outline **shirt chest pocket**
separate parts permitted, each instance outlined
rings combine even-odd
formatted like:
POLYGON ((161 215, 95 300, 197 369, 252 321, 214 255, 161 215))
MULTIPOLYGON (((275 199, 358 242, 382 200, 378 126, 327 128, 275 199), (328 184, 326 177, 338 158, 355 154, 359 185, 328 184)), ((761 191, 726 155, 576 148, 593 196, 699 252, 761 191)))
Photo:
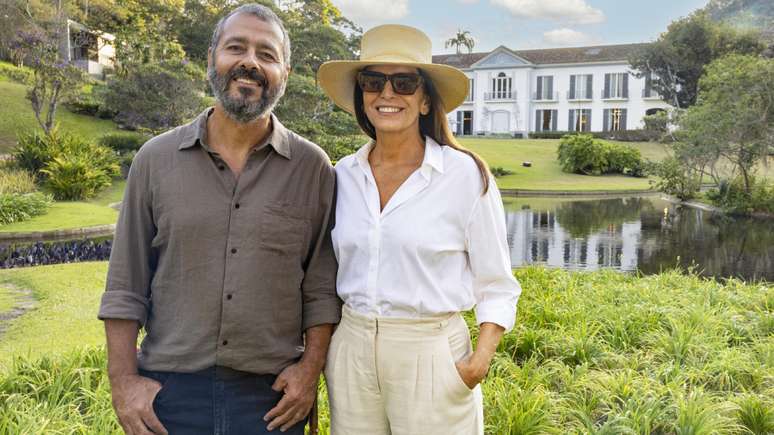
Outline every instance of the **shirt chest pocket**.
POLYGON ((259 239, 261 248, 265 249, 268 253, 284 257, 297 258, 302 255, 310 229, 310 219, 307 214, 305 207, 282 203, 270 203, 265 205, 261 218, 259 239))

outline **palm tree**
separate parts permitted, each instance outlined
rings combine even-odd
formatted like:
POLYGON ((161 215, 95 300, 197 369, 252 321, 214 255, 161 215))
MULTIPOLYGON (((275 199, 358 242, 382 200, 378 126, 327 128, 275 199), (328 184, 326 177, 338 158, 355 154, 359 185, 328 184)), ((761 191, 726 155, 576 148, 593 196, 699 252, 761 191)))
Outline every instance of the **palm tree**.
POLYGON ((457 54, 461 54, 461 46, 467 48, 468 53, 471 53, 475 44, 475 42, 471 36, 469 31, 464 31, 459 29, 455 36, 445 41, 445 48, 450 48, 448 47, 455 46, 457 54))

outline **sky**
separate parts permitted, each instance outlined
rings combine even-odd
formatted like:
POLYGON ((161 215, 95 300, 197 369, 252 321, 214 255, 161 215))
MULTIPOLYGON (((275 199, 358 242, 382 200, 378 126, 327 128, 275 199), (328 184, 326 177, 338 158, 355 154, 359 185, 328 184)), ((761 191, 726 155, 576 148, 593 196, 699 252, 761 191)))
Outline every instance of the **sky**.
POLYGON ((409 25, 421 29, 432 39, 434 54, 453 53, 455 48, 444 48, 444 41, 455 35, 458 29, 468 30, 476 43, 473 51, 489 51, 501 45, 515 50, 526 49, 633 43, 654 41, 671 21, 687 15, 706 4, 707 0, 448 0, 331 0, 345 15, 365 30, 377 25, 392 23, 409 25))

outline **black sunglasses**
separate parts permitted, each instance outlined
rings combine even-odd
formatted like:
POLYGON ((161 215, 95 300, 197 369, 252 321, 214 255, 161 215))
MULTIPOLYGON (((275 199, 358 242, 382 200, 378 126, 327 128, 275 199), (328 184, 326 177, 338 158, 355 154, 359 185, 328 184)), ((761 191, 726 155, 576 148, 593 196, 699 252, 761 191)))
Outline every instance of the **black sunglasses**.
POLYGON ((398 73, 389 75, 373 71, 359 71, 357 77, 357 81, 360 88, 363 92, 382 92, 388 80, 390 81, 393 90, 396 94, 403 95, 411 95, 415 93, 417 89, 422 83, 422 76, 416 73, 398 73))

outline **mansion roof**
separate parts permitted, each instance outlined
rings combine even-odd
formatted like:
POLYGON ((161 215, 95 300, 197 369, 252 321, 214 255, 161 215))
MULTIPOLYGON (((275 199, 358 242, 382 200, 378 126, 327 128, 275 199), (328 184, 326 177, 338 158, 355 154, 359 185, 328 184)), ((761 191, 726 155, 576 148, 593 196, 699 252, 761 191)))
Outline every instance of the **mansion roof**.
POLYGON ((433 55, 433 63, 445 64, 463 69, 469 68, 492 53, 502 49, 531 63, 537 65, 598 62, 625 61, 638 50, 648 45, 647 43, 636 43, 634 44, 626 44, 595 46, 524 50, 511 50, 503 46, 489 52, 433 55))

